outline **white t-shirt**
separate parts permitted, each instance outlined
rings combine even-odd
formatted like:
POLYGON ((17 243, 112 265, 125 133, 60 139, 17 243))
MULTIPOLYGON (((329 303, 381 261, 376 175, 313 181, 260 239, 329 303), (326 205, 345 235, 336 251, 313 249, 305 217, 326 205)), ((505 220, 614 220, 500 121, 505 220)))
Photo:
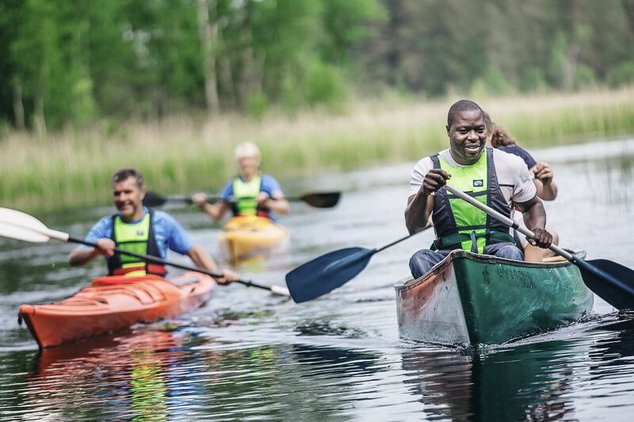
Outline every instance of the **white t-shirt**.
MULTIPOLYGON (((493 148, 493 159, 500 188, 509 206, 514 202, 518 203, 525 202, 533 198, 536 194, 536 188, 533 181, 534 176, 528 169, 525 163, 520 157, 493 148)), ((417 162, 412 172, 410 182, 409 197, 416 194, 422 185, 425 176, 434 166, 430 157, 425 157, 417 162)), ((452 166, 461 167, 465 167, 455 162, 451 155, 449 148, 440 152, 439 155, 452 166)))

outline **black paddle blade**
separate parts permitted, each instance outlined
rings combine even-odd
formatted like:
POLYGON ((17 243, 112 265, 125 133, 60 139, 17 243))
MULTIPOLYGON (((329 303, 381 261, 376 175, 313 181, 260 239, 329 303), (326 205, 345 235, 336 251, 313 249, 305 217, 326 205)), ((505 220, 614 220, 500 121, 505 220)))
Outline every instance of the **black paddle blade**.
POLYGON ((286 274, 286 282, 292 298, 297 303, 311 300, 334 290, 353 278, 365 268, 376 249, 371 250, 359 247, 354 247, 337 250, 321 256, 298 267, 286 274))
POLYGON ((336 206, 341 196, 341 192, 324 192, 322 193, 312 193, 303 195, 299 199, 314 207, 319 208, 330 208, 336 206))
POLYGON ((168 199, 156 193, 152 192, 147 192, 143 200, 143 205, 150 207, 158 207, 164 205, 168 200, 168 199))
POLYGON ((192 198, 187 196, 172 196, 166 197, 154 192, 147 192, 143 200, 143 205, 150 207, 158 207, 163 205, 169 202, 177 202, 189 204, 193 204, 192 198))
POLYGON ((584 282, 592 291, 612 306, 620 310, 634 308, 634 271, 618 263, 609 260, 601 259, 586 261, 575 259, 573 263, 577 265, 581 271, 584 282))

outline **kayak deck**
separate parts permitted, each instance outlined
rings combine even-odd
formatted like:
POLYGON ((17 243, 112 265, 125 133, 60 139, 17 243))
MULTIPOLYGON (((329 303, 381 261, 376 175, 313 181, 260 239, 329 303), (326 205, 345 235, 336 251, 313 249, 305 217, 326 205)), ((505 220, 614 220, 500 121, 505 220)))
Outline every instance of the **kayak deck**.
POLYGON ((191 311, 203 306, 209 299, 215 282, 211 277, 198 273, 188 272, 174 278, 173 282, 155 275, 133 276, 117 276, 101 277, 93 280, 91 285, 83 288, 70 297, 56 303, 33 305, 20 305, 19 318, 24 320, 40 348, 52 347, 79 339, 107 333, 132 326, 137 323, 149 323, 191 311))
POLYGON ((237 216, 228 220, 218 238, 221 251, 233 262, 243 260, 257 256, 265 256, 282 249, 287 245, 289 236, 286 228, 273 222, 269 218, 254 216, 237 216))

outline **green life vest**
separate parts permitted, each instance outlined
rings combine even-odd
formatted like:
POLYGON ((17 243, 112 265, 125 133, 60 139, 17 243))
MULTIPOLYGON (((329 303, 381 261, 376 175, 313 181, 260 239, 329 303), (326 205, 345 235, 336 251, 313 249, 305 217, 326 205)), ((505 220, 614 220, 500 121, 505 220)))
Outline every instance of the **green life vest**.
POLYGON ((236 200, 234 214, 243 216, 259 214, 258 210, 257 197, 261 190, 261 175, 257 175, 247 182, 243 181, 240 177, 236 177, 233 182, 233 193, 236 200))
MULTIPOLYGON (((150 210, 139 222, 130 224, 123 221, 119 215, 114 215, 112 222, 113 225, 112 238, 118 248, 134 253, 143 255, 160 256, 160 252, 156 243, 152 226, 153 214, 150 210)), ((108 258, 108 266, 110 275, 140 275, 148 273, 163 275, 167 273, 164 266, 148 263, 138 258, 128 255, 115 253, 113 256, 108 258)))
MULTIPOLYGON (((441 189, 436 193, 433 217, 437 238, 433 245, 433 249, 463 249, 482 254, 485 246, 490 244, 504 242, 514 242, 513 238, 509 233, 509 229, 505 225, 490 217, 484 212, 465 201, 449 193, 445 189, 441 189)), ((438 155, 431 157, 435 167, 440 168, 451 174, 451 185, 504 215, 510 216, 511 208, 505 199, 500 189, 498 182, 492 155, 492 149, 487 147, 476 163, 466 166, 454 166, 438 155)))

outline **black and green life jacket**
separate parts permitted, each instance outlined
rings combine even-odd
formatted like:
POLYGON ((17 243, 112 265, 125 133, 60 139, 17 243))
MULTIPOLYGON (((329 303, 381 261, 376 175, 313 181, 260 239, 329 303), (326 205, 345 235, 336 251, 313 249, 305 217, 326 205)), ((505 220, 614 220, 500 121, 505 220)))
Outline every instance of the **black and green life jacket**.
MULTIPOLYGON (((138 223, 130 224, 124 222, 118 214, 112 216, 112 239, 119 248, 142 255, 148 255, 160 257, 160 252, 156 242, 152 223, 154 215, 151 209, 138 223)), ((151 274, 164 275, 168 272, 165 267, 161 265, 146 262, 138 258, 127 255, 116 253, 107 259, 109 275, 134 275, 151 274)))
MULTIPOLYGON (((514 242, 508 227, 467 202, 453 195, 445 189, 441 189, 436 192, 434 209, 432 218, 437 237, 431 249, 445 250, 462 249, 482 254, 485 246, 496 243, 507 242, 514 242)), ((435 168, 443 169, 451 174, 451 185, 506 216, 511 216, 511 207, 505 199, 498 183, 493 157, 493 150, 485 147, 485 152, 480 157, 476 163, 468 166, 452 166, 438 154, 430 157, 435 168)))

